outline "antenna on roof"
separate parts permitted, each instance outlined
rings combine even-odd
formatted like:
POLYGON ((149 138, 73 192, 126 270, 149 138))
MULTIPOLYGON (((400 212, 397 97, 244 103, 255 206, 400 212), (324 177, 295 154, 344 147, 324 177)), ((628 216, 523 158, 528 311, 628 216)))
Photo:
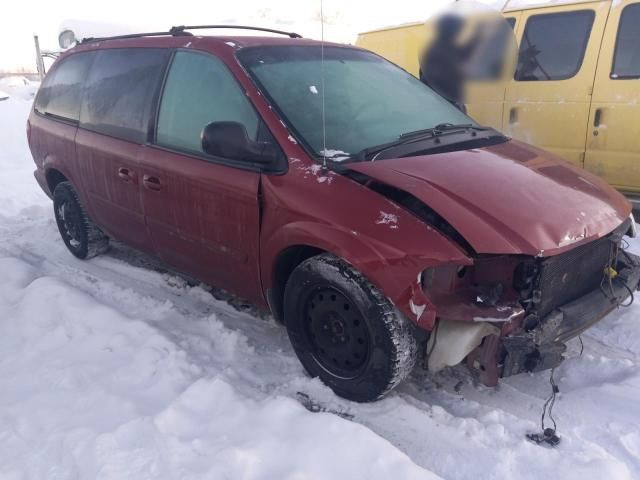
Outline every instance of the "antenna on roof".
POLYGON ((323 0, 320 0, 320 10, 321 32, 321 100, 322 130, 323 148, 322 152, 323 160, 323 167, 326 168, 327 162, 326 133, 325 103, 325 91, 324 58, 324 27, 323 4, 323 0))

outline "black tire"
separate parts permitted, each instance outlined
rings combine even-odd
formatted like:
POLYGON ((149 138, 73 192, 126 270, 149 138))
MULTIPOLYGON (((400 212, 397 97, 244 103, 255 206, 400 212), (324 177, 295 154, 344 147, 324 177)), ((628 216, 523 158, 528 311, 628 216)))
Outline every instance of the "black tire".
POLYGON ((410 374, 418 354, 418 347, 410 323, 391 303, 388 299, 359 272, 346 262, 330 254, 322 254, 303 261, 293 272, 286 285, 284 303, 284 319, 291 343, 301 363, 312 377, 318 377, 338 395, 347 399, 360 402, 374 401, 382 397, 410 374))
POLYGON ((108 238, 88 217, 79 199, 76 191, 68 181, 58 183, 53 192, 54 214, 58 228, 63 241, 70 252, 79 259, 89 259, 108 250, 108 238))

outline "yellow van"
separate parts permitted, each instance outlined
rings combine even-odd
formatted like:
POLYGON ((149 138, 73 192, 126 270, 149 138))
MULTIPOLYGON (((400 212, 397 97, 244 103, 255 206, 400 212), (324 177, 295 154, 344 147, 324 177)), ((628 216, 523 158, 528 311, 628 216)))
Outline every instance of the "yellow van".
MULTIPOLYGON (((601 176, 615 187, 640 201, 640 0, 562 1, 511 0, 505 3, 502 13, 514 30, 519 47, 517 64, 509 71, 516 73, 497 82, 469 84, 466 91, 467 111, 477 122, 495 127, 513 137, 549 150, 601 176), (534 67, 530 61, 533 50, 535 58, 534 67)), ((384 56, 419 77, 419 58, 432 33, 423 23, 413 23, 359 34, 357 44, 384 56)))

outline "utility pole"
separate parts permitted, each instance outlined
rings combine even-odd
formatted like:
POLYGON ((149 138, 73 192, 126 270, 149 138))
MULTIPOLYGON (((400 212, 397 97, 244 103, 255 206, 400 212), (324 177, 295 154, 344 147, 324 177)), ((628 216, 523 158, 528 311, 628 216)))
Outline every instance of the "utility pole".
POLYGON ((39 43, 38 35, 34 35, 35 48, 36 52, 36 61, 37 71, 40 77, 41 82, 43 79, 45 74, 45 70, 43 58, 39 43))

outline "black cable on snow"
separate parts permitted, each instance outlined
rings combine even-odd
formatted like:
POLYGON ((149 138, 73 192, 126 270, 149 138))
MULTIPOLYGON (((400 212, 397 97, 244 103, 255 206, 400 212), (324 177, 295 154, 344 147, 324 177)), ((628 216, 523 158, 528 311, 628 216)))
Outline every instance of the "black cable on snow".
POLYGON ((554 378, 554 373, 555 369, 551 369, 550 378, 549 380, 552 388, 551 394, 544 403, 543 410, 541 417, 541 433, 530 433, 526 434, 526 438, 539 445, 555 447, 560 443, 560 438, 557 434, 557 424, 553 415, 552 411, 556 401, 556 396, 559 392, 559 388, 554 378), (554 427, 545 427, 545 420, 547 416, 550 419, 554 427))

